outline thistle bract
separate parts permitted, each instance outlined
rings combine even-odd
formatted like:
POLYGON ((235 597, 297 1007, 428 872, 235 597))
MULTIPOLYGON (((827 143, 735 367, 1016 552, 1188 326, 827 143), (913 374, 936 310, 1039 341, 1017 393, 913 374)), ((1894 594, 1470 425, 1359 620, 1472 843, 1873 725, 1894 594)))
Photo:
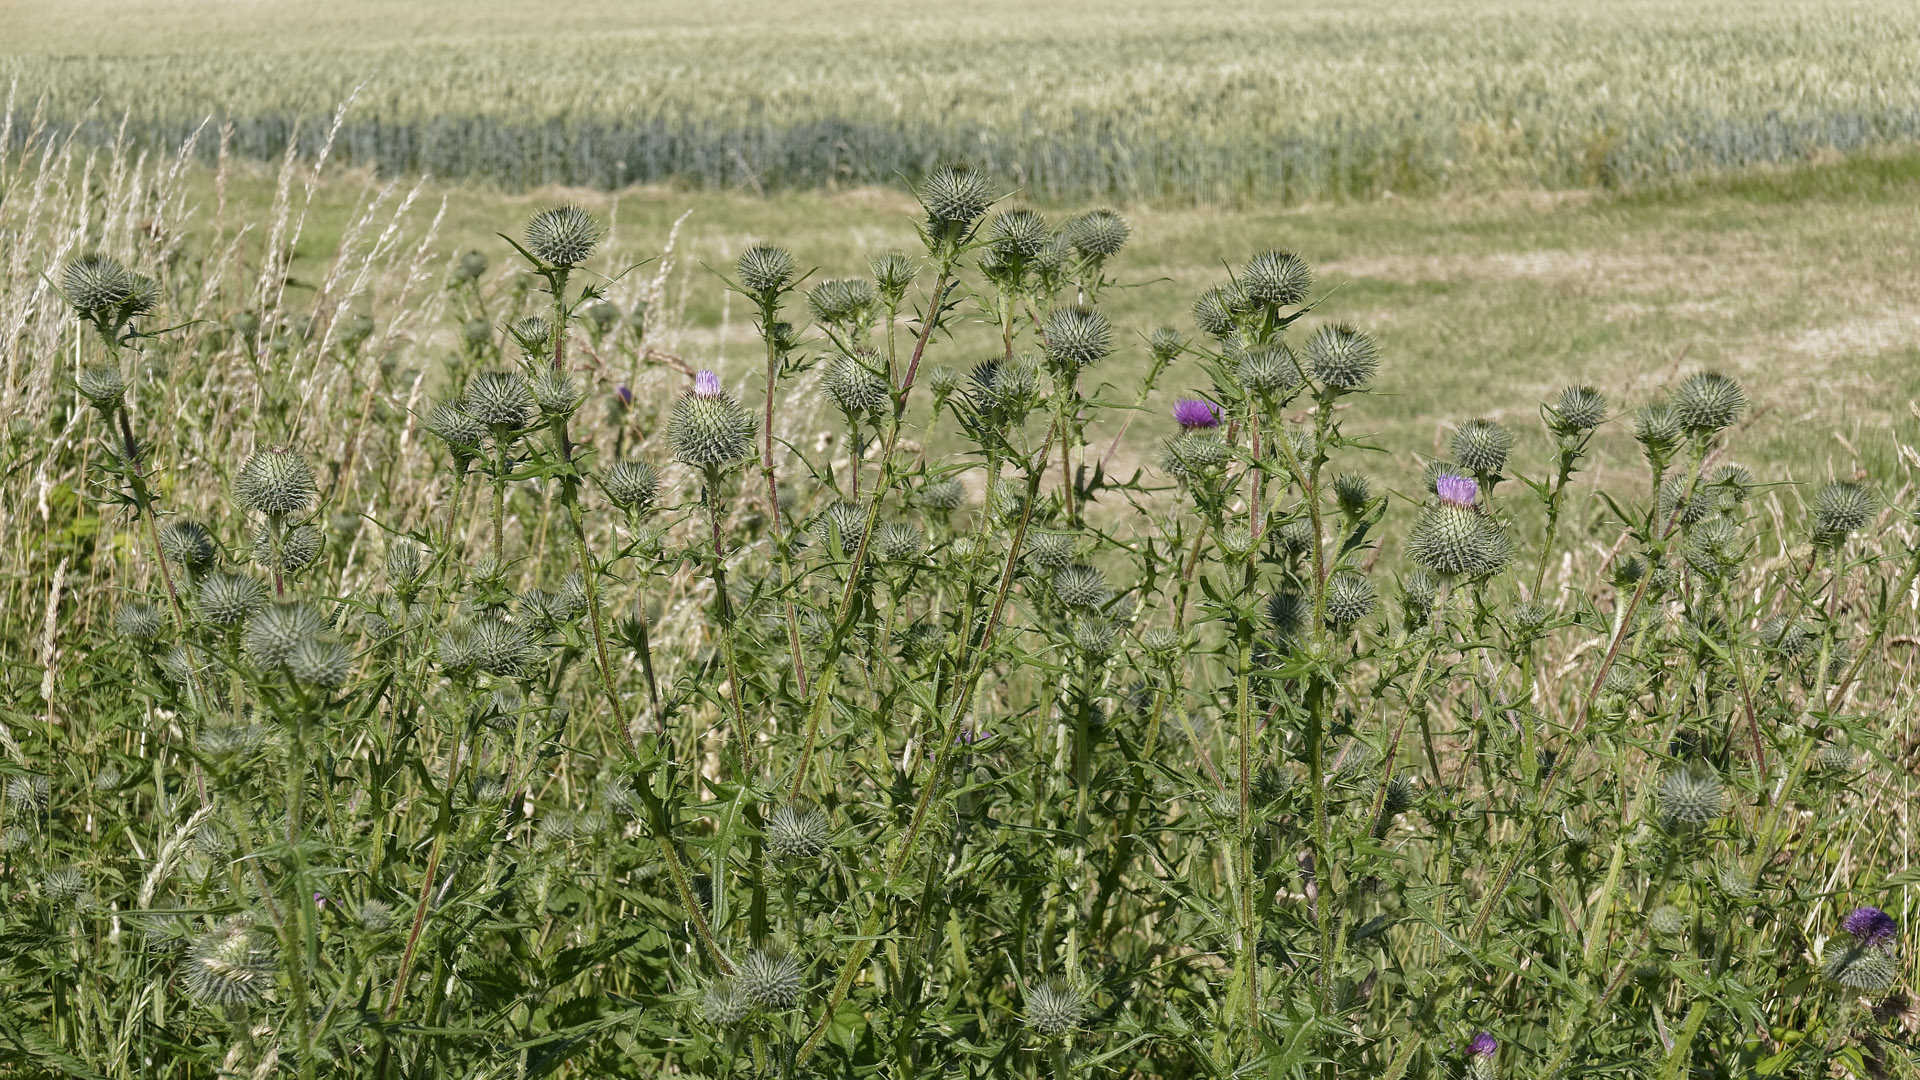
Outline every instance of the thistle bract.
POLYGON ((1112 328, 1105 315, 1095 310, 1081 306, 1056 310, 1047 318, 1044 334, 1045 347, 1048 358, 1069 372, 1076 372, 1107 357, 1112 351, 1112 328))
POLYGON ((1379 366, 1378 349, 1370 337, 1343 323, 1321 328, 1309 339, 1304 348, 1308 369, 1313 377, 1327 387, 1341 391, 1360 390, 1372 379, 1379 366))
POLYGON ((939 168, 925 179, 917 193, 931 223, 937 226, 969 226, 984 214, 992 201, 992 186, 987 176, 962 165, 953 165, 939 168))
POLYGON ((676 400, 667 425, 667 438, 677 460, 698 468, 709 468, 732 463, 750 454, 756 424, 752 416, 721 388, 716 373, 703 371, 697 375, 694 388, 676 400))
POLYGON ((282 516, 304 510, 317 495, 317 485, 306 459, 297 452, 287 449, 266 449, 255 452, 242 467, 237 482, 237 494, 240 502, 249 509, 271 516, 282 516))
POLYGON ((800 964, 790 956, 782 953, 757 949, 750 952, 738 963, 733 985, 757 1006, 770 1010, 785 1010, 797 1003, 804 975, 800 964))
POLYGON ((1455 458, 1465 469, 1480 475, 1498 474, 1504 467, 1514 444, 1514 437, 1511 431, 1499 423, 1484 419, 1476 419, 1459 426, 1451 443, 1455 458))
POLYGON ((792 255, 783 248, 767 245, 757 245, 743 252, 736 264, 736 273, 742 286, 748 291, 763 298, 770 298, 791 286, 798 273, 792 255))

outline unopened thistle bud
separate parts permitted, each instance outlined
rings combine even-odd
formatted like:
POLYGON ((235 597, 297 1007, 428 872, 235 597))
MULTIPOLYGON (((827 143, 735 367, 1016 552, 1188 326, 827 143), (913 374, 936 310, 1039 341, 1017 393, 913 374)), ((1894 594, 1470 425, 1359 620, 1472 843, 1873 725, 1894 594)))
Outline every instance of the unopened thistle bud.
POLYGON ((1124 218, 1110 209, 1101 208, 1083 214, 1071 220, 1065 230, 1066 239, 1083 258, 1096 261, 1111 258, 1122 250, 1130 235, 1130 229, 1124 218))
POLYGON ((492 325, 483 319, 472 319, 466 321, 461 328, 465 342, 472 347, 484 346, 492 340, 492 325))
POLYGON ((373 335, 376 325, 372 317, 363 313, 353 315, 341 330, 340 339, 349 350, 356 348, 373 335))
POLYGON ((1177 329, 1166 325, 1153 330, 1149 338, 1149 351, 1155 362, 1164 365, 1176 359, 1185 347, 1185 340, 1177 329))
POLYGON ((1715 372, 1701 372, 1687 378, 1672 394, 1672 406, 1681 424, 1690 432, 1697 434, 1710 434, 1731 426, 1747 408, 1747 398, 1739 384, 1730 378, 1715 372))
POLYGON ((571 268, 587 260, 604 235, 600 224, 586 211, 576 206, 566 205, 541 211, 530 220, 525 231, 525 247, 537 259, 546 265, 558 268, 571 268))
POLYGON ((1666 937, 1674 937, 1684 934, 1686 927, 1686 916, 1674 905, 1661 905, 1653 910, 1648 917, 1648 924, 1654 934, 1666 937))
POLYGON ((964 501, 965 493, 964 485, 957 479, 948 477, 929 481, 915 496, 915 501, 926 508, 941 511, 949 511, 955 509, 964 501))
POLYGON ((506 372, 479 372, 470 381, 461 407, 463 411, 487 427, 512 432, 526 426, 533 399, 525 381, 519 374, 506 372))
POLYGON ((186 959, 184 984, 189 997, 208 1008, 227 1009, 252 1005, 264 1000, 275 981, 275 954, 269 939, 248 920, 234 918, 196 939, 186 959))
POLYGON ((1411 624, 1425 624, 1437 599, 1439 584, 1426 570, 1417 569, 1408 573, 1401 581, 1401 606, 1407 622, 1411 624))
POLYGON ((1235 377, 1243 388, 1250 393, 1267 397, 1284 396, 1299 388, 1304 381, 1297 362, 1290 349, 1282 343, 1249 351, 1241 356, 1235 366, 1235 377))
POLYGON ((1105 315, 1096 310, 1082 307, 1070 307, 1054 311, 1047 319, 1044 330, 1045 351, 1049 359, 1058 367, 1070 373, 1075 373, 1107 357, 1112 351, 1112 328, 1105 315))
POLYGON ((531 394, 544 416, 551 418, 566 418, 572 416, 584 399, 584 392, 567 373, 548 368, 541 371, 531 382, 531 394))
POLYGON ((591 334, 602 337, 613 330, 620 320, 621 313, 618 307, 602 299, 589 305, 581 312, 591 334))
POLYGON ((1370 337, 1345 324, 1336 324, 1320 328, 1306 343, 1304 352, 1310 374, 1323 385, 1339 391, 1351 391, 1363 388, 1374 377, 1379 365, 1378 348, 1370 337))
POLYGON ((353 657, 351 649, 339 641, 327 636, 306 639, 296 646, 286 665, 289 674, 297 681, 322 688, 333 689, 343 684, 350 670, 353 657))
POLYGON ((925 536, 917 526, 899 522, 889 522, 879 527, 874 538, 875 549, 881 560, 889 562, 907 562, 917 560, 924 549, 925 536))
POLYGON ((1055 594, 1061 603, 1069 607, 1084 608, 1099 608, 1111 597, 1111 592, 1103 576, 1097 569, 1083 564, 1063 568, 1055 573, 1052 580, 1055 594))
POLYGON ((1243 267, 1240 279, 1247 295, 1259 303, 1275 307, 1295 306, 1305 300, 1313 282, 1313 272, 1304 260, 1291 251, 1276 250, 1258 254, 1243 267))
POLYGON ((1704 766, 1697 765, 1671 770, 1662 778, 1658 790, 1661 814, 1664 821, 1685 826, 1704 825, 1722 816, 1726 808, 1725 785, 1719 776, 1704 766))
POLYGON ((175 520, 159 531, 158 544, 163 557, 174 564, 196 572, 212 566, 218 555, 218 547, 211 533, 200 523, 187 520, 175 520))
POLYGON ((1229 301, 1226 289, 1215 287, 1202 292, 1195 300, 1192 309, 1192 315, 1196 325, 1202 332, 1216 338, 1225 338, 1235 331, 1235 312, 1229 301))
POLYGON ((830 841, 830 826, 826 815, 815 807, 789 803, 774 810, 767 819, 764 832, 767 849, 778 857, 790 859, 803 859, 812 858, 825 851, 830 841))
POLYGON ((1233 454, 1231 448, 1213 432, 1196 429, 1184 431, 1170 440, 1163 447, 1160 464, 1163 471, 1183 481, 1193 482, 1217 473, 1233 454))
POLYGON ((821 322, 835 325, 862 328, 871 323, 873 311, 878 303, 878 298, 873 284, 865 279, 854 278, 824 281, 809 293, 808 304, 816 319, 821 322))
POLYGON ((1839 481, 1825 485, 1817 494, 1814 501, 1813 538, 1816 545, 1828 548, 1838 547, 1852 533, 1862 528, 1872 520, 1876 509, 1876 500, 1870 491, 1854 483, 1839 481))
POLYGON ((1498 474, 1504 467, 1514 445, 1514 437, 1511 431, 1497 422, 1485 419, 1474 419, 1457 428, 1452 443, 1454 455, 1461 465, 1473 473, 1484 476, 1498 474))
POLYGON ((799 999, 804 973, 798 961, 785 953, 756 949, 749 952, 737 965, 734 983, 743 994, 757 1006, 772 1011, 783 1011, 795 1005, 799 999))
POLYGON ((611 502, 623 509, 634 511, 644 511, 651 508, 657 496, 659 485, 659 471, 647 462, 623 461, 611 465, 601 483, 611 502))
POLYGON ((325 618, 318 608, 303 602, 273 604, 259 611, 248 620, 243 640, 244 648, 257 666, 264 670, 285 669, 301 645, 318 637, 325 630, 325 618))
POLYGON ((317 485, 306 459, 296 451, 283 448, 257 450, 242 467, 237 483, 237 494, 240 502, 253 511, 271 516, 282 516, 304 510, 317 495, 317 485))
POLYGON ((87 398, 90 404, 103 413, 110 414, 121 406, 124 399, 125 381, 117 365, 109 363, 91 364, 83 369, 77 379, 77 385, 82 395, 87 398))
POLYGON ((458 461, 465 462, 478 456, 487 433, 486 424, 457 406, 445 402, 434 406, 425 423, 428 430, 443 440, 458 461))
POLYGON ((1334 575, 1328 582, 1325 604, 1327 621, 1337 626, 1349 626, 1369 616, 1377 607, 1377 593, 1371 581, 1363 575, 1347 570, 1334 575))
POLYGON ((1556 403, 1546 408, 1547 422, 1555 433, 1564 436, 1578 435, 1596 429, 1606 418, 1607 403, 1603 394, 1591 387, 1578 385, 1565 388, 1556 403))
POLYGON ((160 612, 154 605, 143 602, 133 602, 119 607, 113 613, 113 624, 116 632, 131 641, 142 643, 153 641, 159 637, 163 628, 163 620, 160 612))
POLYGON ((517 320, 508 326, 508 333, 529 360, 537 360, 550 356, 553 348, 554 332, 552 324, 542 316, 532 315, 517 320))
POLYGON ((198 606, 202 615, 208 622, 223 626, 237 626, 250 618, 264 607, 267 601, 266 589, 258 580, 247 576, 220 573, 211 575, 202 580, 198 588, 198 606))
POLYGON ((765 300, 770 300, 791 286, 798 272, 792 255, 783 248, 769 245, 755 245, 744 252, 736 262, 736 274, 742 287, 747 291, 765 300))
POLYGON ((893 251, 870 258, 869 265, 876 287, 890 307, 899 304, 918 273, 918 265, 912 258, 901 252, 893 251))
POLYGON ((251 550, 251 557, 255 564, 270 569, 276 569, 284 574, 296 574, 312 565, 318 558, 324 545, 323 537, 319 529, 312 525, 301 525, 282 531, 276 544, 271 526, 262 526, 255 534, 251 550))
POLYGON ((1026 1007, 1025 1022, 1033 1031, 1045 1037, 1054 1038, 1069 1035, 1078 1029, 1083 1021, 1089 1005, 1083 992, 1067 981, 1055 981, 1030 988, 1026 993, 1026 1007))
POLYGON ((997 215, 986 230, 986 240, 991 251, 1002 260, 1015 263, 1021 263, 1041 253, 1053 236, 1044 217, 1036 211, 1024 208, 1005 211, 997 215))
POLYGON ((1821 748, 1816 759, 1817 766, 1823 771, 1831 773, 1848 773, 1854 770, 1858 763, 1858 757, 1850 747, 1840 744, 1828 744, 1821 748))
POLYGON ((482 251, 470 250, 457 257, 452 272, 453 281, 462 283, 475 281, 485 275, 489 267, 488 257, 482 251))
POLYGON ((916 194, 936 232, 948 231, 956 227, 963 229, 982 217, 993 200, 991 183, 986 176, 964 165, 955 164, 937 169, 925 179, 916 194))
POLYGON ((1684 423, 1674 408, 1666 404, 1648 404, 1635 411, 1634 422, 1635 437, 1642 445, 1649 457, 1664 458, 1677 446, 1686 429, 1684 423))
POLYGON ((133 276, 118 261, 106 256, 89 254, 69 262, 62 272, 62 292, 68 302, 82 315, 91 315, 115 308, 127 300, 133 291, 133 276))
POLYGON ((731 1027, 746 1019, 752 1013, 754 1002, 744 994, 733 980, 719 980, 709 985, 703 992, 700 1007, 702 1017, 708 1024, 722 1029, 731 1027))
POLYGON ((1371 500, 1370 482, 1365 476, 1357 474, 1340 474, 1333 479, 1333 490, 1336 503, 1342 512, 1350 517, 1359 517, 1371 500))
POLYGON ((827 392, 842 410, 850 414, 879 414, 892 406, 892 395, 886 378, 869 367, 860 359, 852 356, 840 355, 830 360, 825 369, 822 381, 827 392))
POLYGON ((543 651, 523 628, 494 616, 488 616, 476 622, 466 638, 466 648, 473 666, 491 675, 510 678, 526 674, 544 659, 543 651))
POLYGON ((1234 524, 1218 530, 1217 543, 1224 557, 1234 563, 1243 562, 1251 556, 1256 546, 1256 541, 1250 529, 1244 525, 1234 524))

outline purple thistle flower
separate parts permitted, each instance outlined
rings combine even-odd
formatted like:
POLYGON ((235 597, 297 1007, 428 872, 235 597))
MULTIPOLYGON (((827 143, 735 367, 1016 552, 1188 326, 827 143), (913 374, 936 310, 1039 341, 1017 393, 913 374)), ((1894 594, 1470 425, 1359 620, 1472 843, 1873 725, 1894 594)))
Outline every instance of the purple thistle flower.
POLYGON ((1472 478, 1443 472, 1436 478, 1435 485, 1436 492, 1443 503, 1458 506, 1472 506, 1477 499, 1477 482, 1472 478))
POLYGON ((313 893, 313 900, 316 908, 324 908, 327 903, 325 896, 319 892, 313 893))
POLYGON ((723 390, 718 376, 715 372, 708 370, 701 370, 696 374, 694 383, 693 392, 696 396, 704 398, 712 398, 722 396, 723 390))
POLYGON ((1221 416, 1217 407, 1209 402, 1197 399, 1180 399, 1173 408, 1173 417, 1184 430, 1212 429, 1218 427, 1221 422, 1221 416))
POLYGON ((624 384, 617 386, 615 392, 617 397, 623 406, 631 406, 633 401, 633 394, 631 388, 624 384))
POLYGON ((1855 909, 1842 919, 1841 928, 1856 938, 1863 945, 1879 945, 1891 941, 1898 934, 1898 926, 1894 918, 1878 907, 1864 906, 1855 909))
POLYGON ((1498 1043, 1489 1032, 1481 1031, 1474 1036, 1467 1045, 1465 1053, 1470 1057, 1482 1057, 1491 1058, 1497 1053, 1498 1043))

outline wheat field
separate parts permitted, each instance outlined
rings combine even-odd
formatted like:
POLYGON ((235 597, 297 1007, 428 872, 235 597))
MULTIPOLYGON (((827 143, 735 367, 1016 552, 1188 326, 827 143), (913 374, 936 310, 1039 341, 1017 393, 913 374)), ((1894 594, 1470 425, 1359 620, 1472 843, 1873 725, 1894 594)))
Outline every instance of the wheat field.
POLYGON ((270 160, 293 138, 309 154, 328 138, 326 116, 352 99, 333 149, 338 161, 521 188, 552 184, 607 188, 658 182, 743 191, 902 184, 949 160, 971 161, 1042 201, 1289 202, 1328 197, 1631 185, 1663 178, 1912 142, 1920 132, 1920 30, 1898 0, 1576 3, 1527 0, 1276 5, 1245 0, 1109 5, 767 3, 739 0, 712 5, 586 2, 548 13, 509 3, 276 5, 111 0, 90 4, 82 38, 59 4, 13 3, 0 12, 0 81, 11 81, 17 110, 102 142, 123 132, 148 147, 170 146, 210 121, 202 155, 214 155, 223 123, 233 153, 270 160))

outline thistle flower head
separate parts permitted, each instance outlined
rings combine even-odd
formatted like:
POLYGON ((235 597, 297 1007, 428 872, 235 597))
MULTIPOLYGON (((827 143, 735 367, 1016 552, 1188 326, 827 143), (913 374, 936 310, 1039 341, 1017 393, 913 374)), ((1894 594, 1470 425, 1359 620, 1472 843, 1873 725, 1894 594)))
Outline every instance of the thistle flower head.
POLYGON ((991 183, 985 175, 961 164, 938 168, 924 180, 916 194, 927 213, 930 224, 939 227, 968 226, 983 216, 993 200, 991 183))
POLYGON ((1183 430, 1188 431, 1214 429, 1220 425, 1222 418, 1219 408, 1210 402, 1198 399, 1182 399, 1177 401, 1173 409, 1173 417, 1183 430))
POLYGON ((524 378, 517 373, 488 371, 475 374, 469 382, 462 405, 463 411, 487 427, 514 431, 527 426, 532 397, 524 378))
POLYGON ((1672 405, 1657 403, 1643 406, 1636 410, 1634 418, 1635 437, 1650 455, 1663 455, 1671 451, 1685 432, 1686 426, 1672 405))
POLYGON ((341 642, 328 636, 307 638, 296 645, 286 665, 288 673, 298 682, 333 690, 343 684, 350 670, 353 657, 352 650, 341 642))
POLYGON ((522 627, 490 615, 477 621, 465 638, 465 650, 471 664, 480 670, 499 677, 512 678, 524 675, 544 659, 543 650, 522 627))
POLYGON ((623 509, 641 511, 651 508, 657 496, 659 485, 659 474, 657 469, 649 463, 636 461, 620 461, 609 467, 602 481, 602 485, 610 500, 623 509))
POLYGON ((1510 430, 1495 421, 1484 419, 1475 419, 1463 424, 1457 429, 1452 442, 1454 455, 1461 465, 1477 475, 1491 475, 1499 473, 1505 464, 1514 444, 1514 436, 1510 430))
POLYGON ((1472 507, 1477 500, 1478 484, 1474 478, 1443 471, 1434 480, 1436 494, 1444 505, 1462 507, 1472 507))
POLYGON ((1306 343, 1304 351, 1309 371, 1323 385, 1339 391, 1360 390, 1373 378, 1379 367, 1378 347, 1370 337, 1345 324, 1335 324, 1320 328, 1306 343))
POLYGON ((1107 357, 1112 351, 1112 328, 1105 315, 1096 310, 1083 307, 1071 307, 1055 310, 1046 321, 1044 331, 1045 348, 1048 358, 1061 368, 1071 373, 1076 372, 1107 357))
POLYGON ((749 952, 737 965, 734 983, 743 994, 757 1006, 771 1010, 785 1010, 797 1003, 801 991, 804 973, 798 961, 785 953, 756 949, 749 952))
POLYGON ((780 858, 803 859, 815 857, 827 848, 830 838, 830 826, 826 815, 816 807, 789 803, 779 807, 768 816, 764 830, 767 849, 780 858))
POLYGON ((528 359, 538 359, 551 355, 554 337, 553 325, 540 315, 530 315, 515 321, 508 326, 508 333, 528 359))
POLYGON ((1498 1043, 1489 1032, 1481 1031, 1474 1036, 1466 1046, 1465 1053, 1470 1057, 1492 1057, 1497 1053, 1498 1043))
POLYGON ((69 303, 82 315, 89 315, 116 307, 129 298, 133 288, 132 275, 116 260, 104 255, 88 254, 68 262, 62 272, 62 292, 69 303))
POLYGON ((550 418, 564 418, 572 416, 584 400, 585 392, 568 373, 547 367, 531 380, 530 391, 542 414, 550 418))
POLYGON ((742 286, 749 292, 763 299, 771 299, 792 285, 798 273, 792 254, 783 248, 764 244, 751 247, 741 254, 736 264, 736 273, 742 286))
POLYGON ((880 559, 889 562, 908 562, 918 559, 925 546, 925 535, 916 525, 900 522, 888 522, 878 527, 874 540, 874 548, 880 559))
POLYGON ((580 264, 589 258, 604 235, 601 226, 588 212, 578 206, 564 205, 540 211, 529 221, 524 234, 526 249, 544 264, 559 268, 569 268, 580 264))
POLYGON ((703 992, 700 1007, 702 1017, 712 1026, 720 1028, 732 1027, 751 1015, 754 1004, 733 980, 720 980, 709 985, 703 992))
POLYGON ((1862 945, 1877 946, 1892 942, 1898 935, 1899 929, 1896 920, 1882 909, 1864 905, 1853 910, 1842 919, 1841 929, 1851 935, 1862 945))
POLYGON ((271 516, 282 516, 304 510, 317 494, 317 483, 306 460, 300 453, 284 448, 257 450, 242 467, 237 482, 237 494, 240 502, 251 510, 271 516))
POLYGON ((1418 520, 1409 537, 1408 553, 1416 563, 1439 575, 1475 579, 1489 577, 1503 569, 1511 556, 1511 541, 1499 524, 1469 504, 1448 500, 1427 509, 1418 520))
POLYGON ((1344 514, 1357 517, 1372 499, 1369 479, 1361 474, 1344 473, 1334 477, 1333 487, 1336 503, 1344 514))
POLYGON ((1672 406, 1680 422, 1688 431, 1698 434, 1709 434, 1731 426, 1746 409, 1747 399, 1743 390, 1734 380, 1716 372, 1700 372, 1689 377, 1672 393, 1672 406))
POLYGON ((693 389, 676 400, 667 425, 668 440, 677 460, 698 468, 710 468, 735 462, 749 453, 756 425, 752 416, 722 389, 718 376, 709 370, 697 374, 693 389))
POLYGON ((1113 257, 1123 248, 1130 236, 1130 228, 1123 217, 1110 209, 1099 208, 1080 215, 1069 222, 1065 231, 1067 242, 1085 259, 1102 260, 1113 257))
POLYGON ((1272 250, 1254 256, 1243 268, 1240 278, 1247 295, 1259 303, 1277 307, 1294 306, 1304 301, 1313 283, 1313 274, 1309 265, 1295 253, 1283 250, 1272 250))

